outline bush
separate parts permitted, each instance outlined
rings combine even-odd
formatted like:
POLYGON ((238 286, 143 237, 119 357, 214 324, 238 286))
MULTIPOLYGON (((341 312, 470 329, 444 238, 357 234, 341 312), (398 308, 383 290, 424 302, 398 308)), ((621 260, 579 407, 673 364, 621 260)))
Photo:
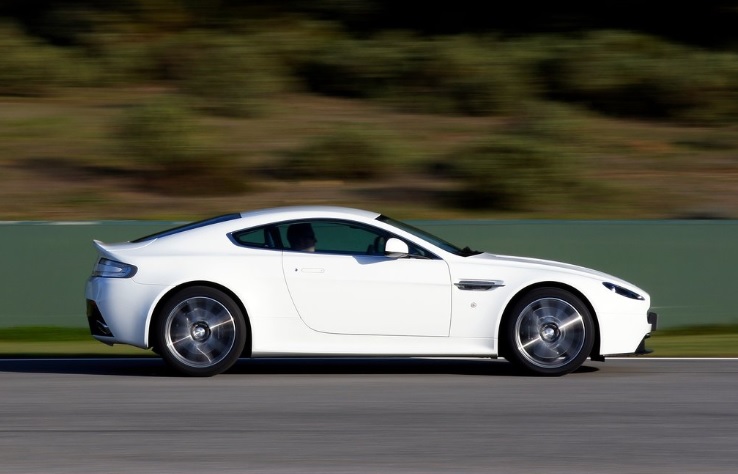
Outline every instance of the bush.
POLYGON ((424 82, 434 84, 425 97, 432 100, 433 95, 438 92, 450 100, 450 107, 444 111, 469 115, 494 115, 511 113, 530 94, 529 85, 523 75, 523 63, 509 51, 505 43, 494 41, 484 43, 465 37, 438 39, 430 47, 436 52, 415 77, 425 77, 424 82))
POLYGON ((95 69, 90 62, 76 52, 50 46, 26 36, 23 32, 14 26, 5 24, 0 26, 0 86, 0 95, 37 96, 49 94, 53 89, 64 86, 84 86, 93 84, 96 73, 95 69))
POLYGON ((392 145, 388 144, 387 134, 375 130, 369 131, 352 126, 341 126, 329 134, 317 137, 308 143, 302 148, 290 152, 283 164, 281 175, 288 178, 321 179, 360 180, 375 178, 381 175, 390 162, 394 155, 392 145))
MULTIPOLYGON (((298 79, 300 69, 306 58, 311 57, 331 44, 336 41, 340 41, 345 37, 338 25, 330 22, 308 20, 304 18, 285 18, 275 21, 263 21, 249 22, 244 38, 252 45, 258 45, 264 54, 284 69, 282 72, 289 75, 291 79, 298 79)), ((293 82, 290 86, 296 86, 293 82)))
POLYGON ((511 135, 490 138, 463 148, 447 158, 445 162, 449 172, 462 182, 461 188, 454 198, 455 204, 466 208, 512 210, 524 210, 540 204, 567 197, 576 186, 576 170, 569 155, 560 148, 530 141, 523 137, 511 135))
POLYGON ((253 44, 245 37, 222 35, 203 31, 188 33, 171 37, 159 43, 154 50, 155 62, 160 77, 175 81, 183 92, 195 98, 200 106, 220 115, 241 117, 257 115, 264 110, 270 95, 283 89, 285 82, 285 73, 278 61, 262 48, 253 44))
POLYGON ((133 106, 127 109, 121 117, 117 132, 117 137, 124 154, 132 159, 134 166, 149 189, 170 194, 211 195, 236 193, 244 190, 246 181, 234 167, 234 163, 207 141, 194 113, 180 101, 173 98, 168 98, 133 106))
POLYGON ((84 35, 86 52, 98 66, 100 70, 100 80, 103 85, 116 85, 136 83, 141 83, 157 79, 156 68, 152 51, 153 47, 148 43, 134 40, 126 34, 112 32, 94 33, 84 35))
POLYGON ((386 82, 391 79, 391 71, 396 68, 395 63, 401 62, 402 58, 390 56, 392 51, 384 51, 367 42, 344 38, 338 39, 318 50, 299 67, 298 75, 303 78, 308 89, 321 94, 343 97, 356 98, 381 97, 386 86, 386 82))
POLYGON ((678 120, 716 121, 738 116, 738 55, 723 53, 712 53, 669 43, 654 37, 634 33, 605 31, 592 33, 578 40, 558 40, 550 50, 550 56, 541 63, 541 75, 546 78, 551 98, 583 103, 595 110, 611 115, 678 120))
POLYGON ((502 43, 490 41, 486 43, 470 37, 457 37, 422 39, 395 33, 368 40, 346 39, 332 43, 308 60, 300 72, 310 89, 323 94, 349 97, 378 99, 400 109, 408 111, 473 115, 490 115, 509 112, 528 93, 526 80, 521 74, 521 65, 517 58, 509 54, 502 43))
POLYGON ((166 170, 190 162, 197 161, 202 154, 202 143, 198 140, 196 118, 190 109, 174 98, 167 98, 131 106, 125 109, 119 124, 118 136, 127 150, 127 154, 135 157, 139 164, 154 169, 166 170))

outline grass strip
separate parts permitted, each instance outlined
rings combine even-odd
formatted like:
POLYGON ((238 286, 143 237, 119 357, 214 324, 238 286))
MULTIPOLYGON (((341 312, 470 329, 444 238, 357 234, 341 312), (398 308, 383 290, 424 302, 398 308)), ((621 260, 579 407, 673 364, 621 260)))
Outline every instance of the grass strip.
MULTIPOLYGON (((113 356, 154 356, 153 352, 125 345, 108 346, 93 339, 86 328, 41 327, 15 327, 13 328, 0 328, 0 355, 25 357, 30 356, 92 356, 96 357, 113 356)), ((650 356, 655 357, 738 357, 738 324, 729 326, 704 326, 673 328, 656 331, 647 342, 646 346, 654 351, 650 356)))
POLYGON ((88 329, 84 328, 54 327, 43 327, 29 326, 27 327, 18 327, 0 328, 0 343, 12 342, 16 343, 29 342, 56 342, 89 341, 93 340, 88 329))
POLYGON ((153 352, 126 345, 109 346, 93 340, 88 341, 40 342, 14 342, 0 341, 0 357, 8 358, 63 357, 156 357, 153 352))
POLYGON ((646 347, 654 351, 650 356, 657 357, 738 357, 738 325, 704 325, 696 326, 669 328, 656 331, 646 342, 646 347))
POLYGON ((730 333, 726 334, 671 335, 655 335, 646 341, 646 347, 654 351, 648 356, 657 357, 738 357, 738 333, 730 333))
POLYGON ((87 328, 49 327, 12 327, 10 328, 0 328, 0 355, 7 357, 23 357, 88 356, 92 357, 119 356, 154 356, 153 352, 126 345, 109 346, 94 339, 87 328))

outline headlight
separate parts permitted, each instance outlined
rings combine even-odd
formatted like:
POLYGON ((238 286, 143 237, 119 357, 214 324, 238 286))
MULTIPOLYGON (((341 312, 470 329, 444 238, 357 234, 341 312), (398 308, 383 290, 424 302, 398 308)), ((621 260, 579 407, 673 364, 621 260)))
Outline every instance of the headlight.
POLYGON ((116 278, 129 278, 135 275, 137 269, 135 266, 105 258, 100 258, 93 269, 92 275, 93 277, 116 278))
POLYGON ((618 285, 608 282, 603 282, 603 285, 609 290, 620 295, 631 299, 640 300, 644 300, 644 297, 635 292, 618 285))

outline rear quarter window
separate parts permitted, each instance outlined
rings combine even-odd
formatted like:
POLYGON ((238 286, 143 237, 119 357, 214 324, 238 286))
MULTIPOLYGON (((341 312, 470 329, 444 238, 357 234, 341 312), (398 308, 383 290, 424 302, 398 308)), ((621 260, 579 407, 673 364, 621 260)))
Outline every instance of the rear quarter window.
POLYGON ((130 241, 133 243, 138 243, 145 242, 156 239, 203 227, 240 218, 240 214, 236 213, 234 214, 229 214, 216 217, 191 223, 153 234, 130 241))
POLYGON ((230 235, 231 240, 237 245, 241 246, 254 248, 277 249, 281 249, 281 239, 277 230, 273 225, 268 225, 235 232, 230 235))

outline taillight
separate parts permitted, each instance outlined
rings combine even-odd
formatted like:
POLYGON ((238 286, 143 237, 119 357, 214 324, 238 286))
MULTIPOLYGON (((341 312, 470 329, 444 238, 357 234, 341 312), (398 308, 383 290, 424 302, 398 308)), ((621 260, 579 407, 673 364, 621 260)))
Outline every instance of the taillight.
POLYGON ((138 267, 106 258, 100 258, 93 269, 92 275, 93 277, 114 278, 129 278, 135 275, 138 267))

